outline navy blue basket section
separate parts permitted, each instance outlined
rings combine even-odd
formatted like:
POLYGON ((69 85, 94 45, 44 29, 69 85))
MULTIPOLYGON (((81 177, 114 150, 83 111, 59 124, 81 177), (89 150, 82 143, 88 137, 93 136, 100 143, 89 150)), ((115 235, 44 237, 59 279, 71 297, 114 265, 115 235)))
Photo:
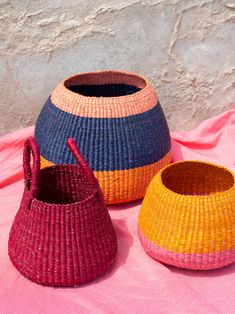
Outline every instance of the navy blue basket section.
POLYGON ((143 113, 119 118, 93 118, 77 116, 63 111, 52 104, 49 97, 39 116, 36 124, 35 135, 36 140, 40 148, 41 155, 48 160, 56 164, 74 164, 75 162, 72 155, 69 151, 66 144, 67 138, 71 137, 75 139, 83 155, 88 162, 91 168, 96 171, 108 171, 130 169, 151 164, 163 158, 169 151, 171 147, 169 129, 166 120, 159 102, 151 109, 143 113))

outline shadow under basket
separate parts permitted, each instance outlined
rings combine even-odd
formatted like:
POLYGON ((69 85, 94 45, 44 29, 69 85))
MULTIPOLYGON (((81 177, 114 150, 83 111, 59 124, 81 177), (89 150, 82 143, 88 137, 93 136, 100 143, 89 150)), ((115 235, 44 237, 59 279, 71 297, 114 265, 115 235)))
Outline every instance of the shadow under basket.
POLYGON ((35 139, 31 138, 25 142, 24 157, 25 189, 21 203, 10 232, 8 248, 10 258, 15 267, 27 278, 40 284, 58 287, 73 287, 90 281, 105 273, 114 262, 117 254, 117 241, 115 232, 98 183, 91 170, 78 149, 73 139, 68 139, 68 145, 79 165, 57 165, 40 170, 40 154, 35 139), (33 158, 33 168, 30 167, 30 156, 32 152, 33 158))
POLYGON ((169 129, 163 112, 155 92, 147 80, 136 74, 118 71, 102 71, 98 72, 82 73, 66 79, 55 88, 45 104, 37 120, 35 130, 35 137, 40 148, 41 158, 41 168, 54 164, 70 164, 74 161, 65 144, 67 138, 71 136, 80 144, 79 148, 90 166, 99 182, 107 204, 113 204, 133 201, 144 197, 148 185, 153 177, 161 168, 170 163, 171 157, 171 145, 169 129))
POLYGON ((198 161, 184 161, 175 163, 166 167, 159 172, 151 182, 148 188, 140 211, 138 223, 138 232, 140 240, 145 251, 152 257, 164 263, 178 267, 199 270, 203 270, 219 268, 235 262, 235 178, 233 173, 229 170, 221 166, 210 163, 198 161))

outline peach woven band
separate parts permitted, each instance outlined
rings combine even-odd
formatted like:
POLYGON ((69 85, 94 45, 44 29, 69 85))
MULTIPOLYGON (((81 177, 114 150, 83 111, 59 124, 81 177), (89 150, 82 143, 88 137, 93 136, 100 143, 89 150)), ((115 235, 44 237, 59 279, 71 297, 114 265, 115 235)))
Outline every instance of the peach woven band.
MULTIPOLYGON (((104 197, 107 204, 121 203, 142 198, 143 198, 148 185, 152 177, 163 167, 170 162, 171 158, 171 151, 169 151, 162 159, 156 162, 146 166, 134 168, 127 170, 105 171, 94 171, 95 176, 98 180, 102 190, 105 191, 104 197)), ((52 162, 48 161, 41 155, 41 168, 42 168, 54 165, 52 162)))
POLYGON ((214 253, 200 254, 188 254, 173 252, 167 250, 151 242, 145 237, 143 233, 138 226, 138 235, 142 245, 147 254, 161 262, 183 268, 194 269, 200 270, 201 269, 205 269, 203 270, 218 268, 231 264, 234 260, 235 256, 235 248, 221 252, 214 253))
POLYGON ((101 71, 99 72, 84 73, 82 74, 76 75, 65 80, 61 83, 58 86, 53 92, 51 96, 51 101, 55 106, 64 111, 81 117, 108 118, 118 118, 138 114, 151 109, 157 104, 157 97, 155 92, 148 82, 142 77, 138 75, 126 72, 114 71, 101 71), (128 84, 140 88, 140 91, 130 95, 114 97, 91 97, 82 95, 69 90, 67 87, 75 85, 83 85, 86 84, 91 84, 95 85, 104 84, 128 84))

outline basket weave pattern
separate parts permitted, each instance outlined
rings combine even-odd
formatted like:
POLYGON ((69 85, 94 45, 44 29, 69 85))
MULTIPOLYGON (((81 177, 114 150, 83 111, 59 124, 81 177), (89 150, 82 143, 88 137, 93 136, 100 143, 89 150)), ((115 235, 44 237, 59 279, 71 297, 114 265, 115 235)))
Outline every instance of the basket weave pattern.
POLYGON ((147 186, 156 172, 169 163, 171 158, 171 147, 169 130, 160 104, 154 91, 147 81, 140 76, 124 72, 110 71, 79 74, 62 82, 52 93, 41 112, 36 124, 35 137, 40 146, 42 167, 54 164, 72 164, 73 160, 68 150, 64 144, 67 137, 74 137, 80 144, 81 151, 99 181, 101 188, 104 193, 105 201, 110 204, 130 201, 144 197, 147 186))
POLYGON ((117 252, 117 241, 110 217, 106 208, 98 182, 77 148, 74 141, 70 139, 68 144, 79 165, 58 165, 40 170, 40 153, 33 138, 26 140, 24 154, 25 188, 21 204, 12 226, 9 239, 9 256, 15 267, 25 276, 33 281, 45 285, 65 287, 78 285, 89 281, 105 273, 115 260, 117 252), (30 168, 30 152, 32 152, 34 161, 33 169, 30 168))
POLYGON ((195 269, 211 269, 221 267, 231 263, 235 261, 235 190, 234 175, 227 169, 213 164, 196 161, 186 161, 173 164, 161 170, 153 179, 148 189, 140 211, 138 226, 139 237, 142 244, 147 253, 160 261, 180 267, 195 269))

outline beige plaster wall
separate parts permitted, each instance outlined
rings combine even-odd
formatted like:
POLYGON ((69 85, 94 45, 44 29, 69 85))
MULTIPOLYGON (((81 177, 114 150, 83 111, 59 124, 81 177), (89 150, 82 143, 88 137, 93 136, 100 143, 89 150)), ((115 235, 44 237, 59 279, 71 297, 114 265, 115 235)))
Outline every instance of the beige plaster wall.
POLYGON ((235 71, 235 2, 231 0, 174 0, 170 1, 158 0, 94 0, 50 0, 44 1, 0 0, 0 134, 19 128, 33 124, 47 97, 60 80, 76 72, 104 69, 123 69, 140 73, 148 78, 156 89, 172 130, 183 130, 195 127, 198 123, 206 118, 235 107, 234 75, 235 71))

